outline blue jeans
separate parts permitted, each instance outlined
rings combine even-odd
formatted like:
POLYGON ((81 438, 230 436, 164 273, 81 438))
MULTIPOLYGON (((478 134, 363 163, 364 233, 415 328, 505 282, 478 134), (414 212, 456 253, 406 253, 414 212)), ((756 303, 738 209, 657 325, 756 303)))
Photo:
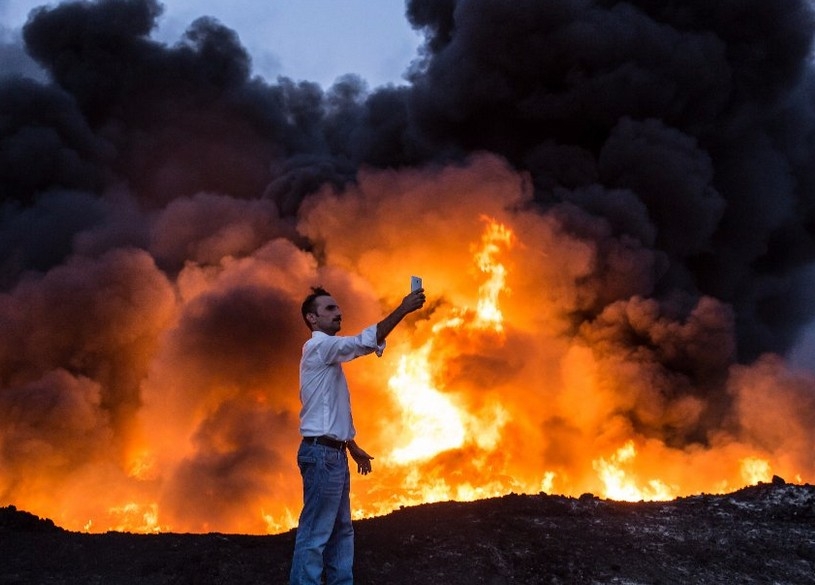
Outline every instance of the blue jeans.
POLYGON ((298 451, 298 463, 303 481, 304 504, 298 523, 290 580, 290 585, 320 585, 324 568, 327 585, 353 585, 354 532, 351 521, 350 504, 350 475, 346 451, 327 446, 302 442, 298 451))

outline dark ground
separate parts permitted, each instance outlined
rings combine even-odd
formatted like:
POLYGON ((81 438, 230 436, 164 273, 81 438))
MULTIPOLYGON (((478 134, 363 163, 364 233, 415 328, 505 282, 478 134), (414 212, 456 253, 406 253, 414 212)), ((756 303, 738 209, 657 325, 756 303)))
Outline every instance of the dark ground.
MULTIPOLYGON (((440 503, 402 509, 384 517, 355 522, 357 542, 356 577, 357 585, 594 584, 815 584, 815 486, 785 484, 777 478, 772 484, 762 484, 725 495, 703 495, 656 503, 625 503, 606 501, 585 495, 578 499, 545 495, 515 495, 468 503, 440 503)), ((161 584, 220 585, 286 585, 294 532, 271 536, 171 534, 141 535, 120 533, 92 534, 68 532, 30 514, 8 507, 0 509, 0 584, 157 585, 161 584)))

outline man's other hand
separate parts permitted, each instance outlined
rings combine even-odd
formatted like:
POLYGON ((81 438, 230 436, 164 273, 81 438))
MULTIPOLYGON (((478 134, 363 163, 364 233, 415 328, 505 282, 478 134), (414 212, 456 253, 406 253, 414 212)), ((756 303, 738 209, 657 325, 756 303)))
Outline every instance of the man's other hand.
POLYGON ((358 474, 366 475, 372 471, 371 461, 373 458, 353 441, 348 443, 348 449, 349 453, 358 466, 358 474))

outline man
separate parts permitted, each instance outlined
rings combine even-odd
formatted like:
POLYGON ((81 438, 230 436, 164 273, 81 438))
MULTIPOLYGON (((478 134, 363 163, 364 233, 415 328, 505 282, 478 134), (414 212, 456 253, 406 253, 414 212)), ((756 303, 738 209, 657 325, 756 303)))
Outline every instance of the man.
POLYGON ((298 451, 298 464, 303 480, 304 505, 299 519, 290 578, 290 585, 320 585, 324 569, 327 585, 353 585, 354 534, 351 522, 350 501, 350 477, 347 454, 351 455, 361 475, 370 474, 372 457, 356 444, 348 385, 341 367, 342 363, 374 352, 380 357, 384 350, 386 337, 406 315, 421 308, 425 302, 424 288, 406 295, 399 306, 380 322, 367 328, 354 337, 336 335, 341 328, 342 314, 337 302, 325 289, 318 287, 303 301, 301 313, 313 336, 303 345, 300 369, 300 431, 303 438, 298 451))

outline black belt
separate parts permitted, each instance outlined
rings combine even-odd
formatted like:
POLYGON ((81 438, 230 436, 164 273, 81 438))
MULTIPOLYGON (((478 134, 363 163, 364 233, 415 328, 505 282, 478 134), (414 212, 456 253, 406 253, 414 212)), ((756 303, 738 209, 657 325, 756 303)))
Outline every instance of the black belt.
POLYGON ((339 441, 326 436, 319 436, 317 437, 304 437, 303 440, 304 441, 311 444, 318 444, 334 448, 339 450, 343 450, 347 447, 348 441, 339 441))

